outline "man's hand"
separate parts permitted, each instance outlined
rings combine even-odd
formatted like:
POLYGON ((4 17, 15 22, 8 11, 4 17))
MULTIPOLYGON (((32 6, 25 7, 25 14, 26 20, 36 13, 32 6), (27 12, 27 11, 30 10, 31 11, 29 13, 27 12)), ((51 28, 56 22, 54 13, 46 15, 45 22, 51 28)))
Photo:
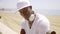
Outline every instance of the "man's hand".
POLYGON ((26 34, 25 30, 23 29, 22 28, 20 34, 26 34))
POLYGON ((49 31, 45 34, 56 34, 56 32, 54 31, 49 31))

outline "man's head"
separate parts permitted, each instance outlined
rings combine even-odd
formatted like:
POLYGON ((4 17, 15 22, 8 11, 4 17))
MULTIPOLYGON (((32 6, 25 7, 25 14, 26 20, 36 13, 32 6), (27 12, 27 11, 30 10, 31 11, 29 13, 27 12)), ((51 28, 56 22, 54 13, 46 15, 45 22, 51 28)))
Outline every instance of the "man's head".
POLYGON ((25 19, 29 20, 30 15, 33 13, 31 4, 27 1, 21 1, 17 3, 17 8, 20 13, 25 19))
POLYGON ((20 14, 26 19, 29 20, 29 18, 32 13, 32 6, 27 6, 29 7, 26 7, 22 9, 19 10, 20 14))

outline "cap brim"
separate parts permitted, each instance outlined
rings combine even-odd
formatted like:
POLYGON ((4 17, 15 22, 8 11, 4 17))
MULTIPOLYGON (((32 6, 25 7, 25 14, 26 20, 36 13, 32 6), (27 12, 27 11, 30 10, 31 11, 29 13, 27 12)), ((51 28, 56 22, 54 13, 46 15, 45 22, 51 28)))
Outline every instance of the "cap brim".
POLYGON ((20 10, 26 7, 27 7, 32 5, 28 5, 24 6, 16 10, 20 10))

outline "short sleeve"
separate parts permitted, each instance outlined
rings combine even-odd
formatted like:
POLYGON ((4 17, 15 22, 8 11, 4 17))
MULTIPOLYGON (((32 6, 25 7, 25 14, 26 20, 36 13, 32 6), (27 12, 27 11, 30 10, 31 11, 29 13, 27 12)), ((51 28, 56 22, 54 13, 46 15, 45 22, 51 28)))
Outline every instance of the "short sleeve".
POLYGON ((47 33, 50 29, 50 23, 48 19, 44 16, 43 15, 39 21, 40 25, 39 26, 39 34, 46 34, 46 31, 47 33))

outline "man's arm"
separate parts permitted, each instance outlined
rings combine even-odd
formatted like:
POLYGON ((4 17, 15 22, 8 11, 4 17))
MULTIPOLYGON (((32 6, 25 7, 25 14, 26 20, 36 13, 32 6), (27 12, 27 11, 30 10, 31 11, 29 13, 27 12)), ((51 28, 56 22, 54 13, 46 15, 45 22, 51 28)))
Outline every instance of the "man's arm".
POLYGON ((23 29, 22 28, 20 34, 26 34, 25 30, 23 29))

